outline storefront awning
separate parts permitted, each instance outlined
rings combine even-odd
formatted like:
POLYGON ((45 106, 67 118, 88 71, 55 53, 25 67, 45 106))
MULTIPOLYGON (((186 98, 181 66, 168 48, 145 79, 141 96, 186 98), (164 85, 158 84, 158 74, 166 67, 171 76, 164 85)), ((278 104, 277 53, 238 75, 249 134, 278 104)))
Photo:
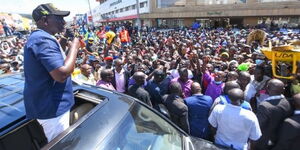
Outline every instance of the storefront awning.
POLYGON ((126 20, 130 20, 138 18, 138 15, 132 15, 128 16, 121 17, 106 19, 99 22, 108 22, 119 21, 126 20))

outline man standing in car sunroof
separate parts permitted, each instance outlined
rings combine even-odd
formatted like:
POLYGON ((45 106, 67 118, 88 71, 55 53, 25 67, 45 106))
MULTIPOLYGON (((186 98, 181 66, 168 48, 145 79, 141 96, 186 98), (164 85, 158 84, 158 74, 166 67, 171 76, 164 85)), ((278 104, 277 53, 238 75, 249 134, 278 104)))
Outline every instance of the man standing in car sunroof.
POLYGON ((67 39, 64 37, 58 40, 54 36, 55 34, 64 32, 66 23, 63 18, 69 15, 70 11, 60 11, 51 4, 42 4, 33 10, 32 16, 36 24, 38 29, 32 32, 24 48, 24 71, 25 77, 24 100, 27 118, 32 119, 36 119, 43 127, 46 136, 49 142, 63 131, 69 127, 69 116, 70 110, 74 103, 74 99, 72 87, 71 74, 74 70, 75 62, 80 44, 78 39, 74 37, 67 56, 65 54, 60 43, 67 39))

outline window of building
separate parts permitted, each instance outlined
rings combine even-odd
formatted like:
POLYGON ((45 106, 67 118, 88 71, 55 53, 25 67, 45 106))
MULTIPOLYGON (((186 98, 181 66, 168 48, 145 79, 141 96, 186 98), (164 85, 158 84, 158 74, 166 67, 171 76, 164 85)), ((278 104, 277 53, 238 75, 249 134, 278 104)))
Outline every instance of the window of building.
POLYGON ((119 13, 119 10, 114 11, 117 13, 115 14, 119 13))
POLYGON ((144 2, 140 3, 140 8, 146 7, 147 6, 147 2, 144 2))
POLYGON ((129 11, 130 7, 130 6, 126 7, 125 6, 125 11, 129 11))
POLYGON ((136 9, 136 4, 131 6, 133 7, 132 8, 133 10, 136 9))
POLYGON ((123 12, 125 10, 122 8, 121 7, 120 12, 123 12))
POLYGON ((174 6, 175 4, 178 0, 157 0, 157 7, 160 8, 165 8, 174 6))
MULTIPOLYGON (((100 4, 102 4, 108 0, 100 0, 100 4)), ((98 1, 97 0, 97 2, 98 2, 98 1)))

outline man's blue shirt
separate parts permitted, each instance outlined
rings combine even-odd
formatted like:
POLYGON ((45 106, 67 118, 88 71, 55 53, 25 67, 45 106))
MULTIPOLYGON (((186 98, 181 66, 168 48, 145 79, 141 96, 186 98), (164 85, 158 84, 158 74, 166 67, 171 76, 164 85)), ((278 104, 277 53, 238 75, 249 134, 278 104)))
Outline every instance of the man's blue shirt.
POLYGON ((161 88, 159 86, 159 84, 158 84, 152 80, 150 81, 148 81, 147 86, 145 88, 148 92, 150 94, 152 105, 157 105, 162 103, 162 96, 163 96, 161 92, 161 88))
POLYGON ((207 139, 209 134, 209 129, 208 125, 209 125, 208 119, 209 115, 209 112, 213 104, 213 101, 211 97, 209 96, 197 94, 196 94, 189 97, 184 100, 188 108, 188 115, 189 119, 190 131, 191 135, 201 138, 207 139))
POLYGON ((37 30, 32 33, 29 38, 24 48, 24 71, 25 77, 24 100, 25 105, 27 118, 34 119, 48 119, 56 117, 61 115, 69 110, 73 106, 74 102, 71 77, 68 77, 64 83, 57 82, 51 77, 49 73, 54 70, 64 65, 64 59, 60 49, 60 46, 57 41, 53 36, 46 32, 42 30, 37 30))
POLYGON ((172 80, 168 77, 166 78, 161 82, 159 83, 154 82, 154 80, 152 80, 148 81, 146 86, 145 88, 149 93, 151 97, 152 104, 154 105, 161 104, 163 102, 162 97, 163 95, 167 94, 169 82, 172 80))
MULTIPOLYGON (((231 104, 231 102, 228 96, 229 95, 221 95, 220 98, 221 102, 220 100, 220 104, 224 104, 222 105, 227 104, 229 104, 227 103, 231 104)), ((241 105, 242 108, 252 111, 251 105, 246 101, 243 101, 243 103, 241 105)))

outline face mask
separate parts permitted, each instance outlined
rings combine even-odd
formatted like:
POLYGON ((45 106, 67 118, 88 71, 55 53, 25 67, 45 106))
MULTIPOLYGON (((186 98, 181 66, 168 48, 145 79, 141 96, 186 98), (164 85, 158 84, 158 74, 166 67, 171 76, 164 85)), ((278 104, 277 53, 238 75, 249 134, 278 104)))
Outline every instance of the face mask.
POLYGON ((256 58, 255 62, 257 65, 261 65, 264 61, 265 60, 257 59, 256 58))
POLYGON ((218 85, 222 84, 222 81, 214 81, 215 84, 218 85))

